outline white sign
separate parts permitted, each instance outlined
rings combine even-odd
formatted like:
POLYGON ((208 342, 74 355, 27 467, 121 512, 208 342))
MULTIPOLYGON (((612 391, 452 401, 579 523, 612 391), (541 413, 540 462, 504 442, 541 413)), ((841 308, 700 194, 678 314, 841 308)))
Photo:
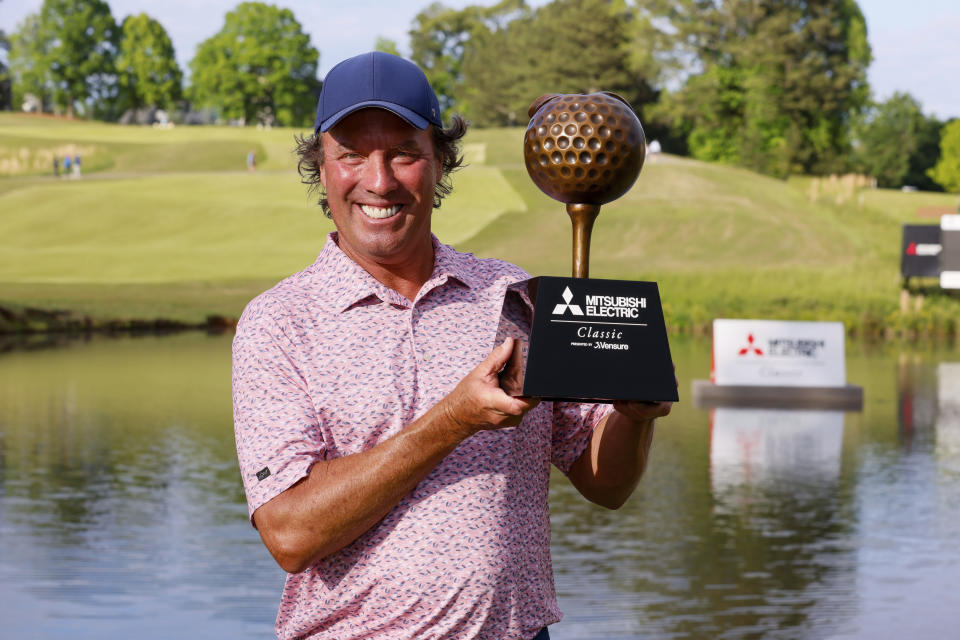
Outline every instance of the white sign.
POLYGON ((945 231, 956 231, 960 230, 960 214, 947 214, 941 216, 941 229, 945 231))
POLYGON ((846 385, 845 368, 845 337, 843 324, 836 322, 799 322, 785 321, 716 319, 713 324, 713 383, 720 385, 795 386, 804 387, 841 387, 846 385))
POLYGON ((960 271, 942 271, 940 274, 940 286, 944 289, 960 289, 960 271))

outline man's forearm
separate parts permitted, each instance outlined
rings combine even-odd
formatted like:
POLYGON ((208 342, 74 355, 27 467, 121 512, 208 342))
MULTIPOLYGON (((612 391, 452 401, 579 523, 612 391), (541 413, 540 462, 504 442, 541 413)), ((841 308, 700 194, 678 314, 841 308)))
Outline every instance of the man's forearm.
POLYGON ((306 478, 259 508, 253 516, 266 546, 281 567, 292 573, 301 571, 317 560, 343 548, 377 523, 460 443, 469 433, 451 423, 438 405, 397 434, 366 451, 315 463, 306 478))
POLYGON ((591 440, 586 450, 574 463, 568 475, 571 481, 584 497, 597 504, 613 509, 623 505, 635 489, 646 468, 654 432, 654 418, 633 420, 615 410, 601 421, 594 430, 591 440))

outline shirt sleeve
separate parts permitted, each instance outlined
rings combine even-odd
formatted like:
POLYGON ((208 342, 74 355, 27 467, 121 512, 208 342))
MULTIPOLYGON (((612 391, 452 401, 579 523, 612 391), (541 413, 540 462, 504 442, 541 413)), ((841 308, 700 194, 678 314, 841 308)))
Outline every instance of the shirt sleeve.
POLYGON ((552 463, 565 474, 569 472, 571 466, 577 460, 587 447, 594 429, 599 422, 614 409, 612 404, 596 404, 565 402, 553 402, 552 463))
POLYGON ((238 458, 251 519, 256 509, 306 476, 314 463, 324 455, 325 447, 318 425, 317 413, 308 393, 307 383, 297 363, 298 345, 279 305, 262 295, 249 304, 241 318, 233 344, 233 398, 235 435, 238 458))

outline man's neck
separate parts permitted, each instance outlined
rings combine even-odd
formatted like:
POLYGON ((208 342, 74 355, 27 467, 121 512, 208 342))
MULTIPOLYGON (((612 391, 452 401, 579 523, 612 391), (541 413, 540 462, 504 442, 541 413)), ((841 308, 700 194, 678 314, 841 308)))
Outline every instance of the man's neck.
POLYGON ((379 282, 389 288, 394 290, 412 302, 416 297, 422 287, 430 278, 433 272, 435 257, 435 252, 431 236, 428 240, 426 249, 413 253, 410 259, 393 263, 382 263, 356 256, 345 246, 338 244, 346 255, 379 282))

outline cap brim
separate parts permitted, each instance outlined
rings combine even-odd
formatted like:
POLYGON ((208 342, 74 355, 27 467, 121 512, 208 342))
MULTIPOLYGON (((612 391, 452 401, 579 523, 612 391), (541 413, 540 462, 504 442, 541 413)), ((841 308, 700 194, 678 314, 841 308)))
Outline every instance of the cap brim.
POLYGON ((430 123, 427 119, 409 109, 393 103, 381 101, 365 101, 350 106, 334 114, 325 120, 317 127, 316 131, 321 132, 325 132, 334 126, 341 120, 347 116, 361 109, 368 108, 381 108, 391 112, 400 117, 416 128, 422 130, 426 129, 430 123))

